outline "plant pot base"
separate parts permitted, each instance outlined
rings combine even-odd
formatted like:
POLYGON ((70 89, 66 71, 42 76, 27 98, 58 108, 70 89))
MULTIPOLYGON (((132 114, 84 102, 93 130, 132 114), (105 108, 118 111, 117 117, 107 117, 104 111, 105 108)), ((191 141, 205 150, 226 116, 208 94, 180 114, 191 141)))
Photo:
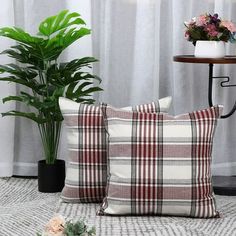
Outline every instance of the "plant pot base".
POLYGON ((63 160, 56 160, 54 164, 46 164, 46 160, 42 160, 38 162, 38 190, 39 192, 50 193, 61 192, 64 186, 65 178, 65 161, 63 160))

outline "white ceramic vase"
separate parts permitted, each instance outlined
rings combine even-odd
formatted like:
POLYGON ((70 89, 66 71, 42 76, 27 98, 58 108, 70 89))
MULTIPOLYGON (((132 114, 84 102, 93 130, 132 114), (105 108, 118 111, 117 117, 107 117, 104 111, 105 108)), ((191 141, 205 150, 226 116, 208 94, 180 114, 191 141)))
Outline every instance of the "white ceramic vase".
POLYGON ((196 42, 195 50, 194 55, 195 57, 208 58, 221 58, 225 56, 225 42, 221 41, 208 41, 200 40, 196 42))

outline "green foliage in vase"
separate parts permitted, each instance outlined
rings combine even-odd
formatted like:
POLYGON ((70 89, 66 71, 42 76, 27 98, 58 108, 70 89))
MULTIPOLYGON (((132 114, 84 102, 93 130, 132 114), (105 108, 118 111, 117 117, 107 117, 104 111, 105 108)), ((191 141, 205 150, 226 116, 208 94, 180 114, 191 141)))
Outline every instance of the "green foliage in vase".
POLYGON ((57 158, 57 154, 60 137, 61 125, 63 118, 59 106, 58 100, 61 95, 77 102, 86 103, 93 103, 94 99, 92 97, 92 93, 103 90, 99 87, 94 85, 95 80, 101 82, 97 76, 88 72, 88 68, 91 68, 91 63, 98 61, 92 57, 86 57, 66 62, 60 63, 58 59, 63 51, 74 42, 85 36, 91 34, 90 30, 84 27, 85 23, 81 18, 79 13, 74 12, 69 14, 68 10, 62 10, 59 14, 49 17, 41 22, 39 26, 39 33, 34 36, 17 27, 8 27, 0 28, 0 36, 5 37, 17 41, 15 45, 5 50, 2 53, 16 60, 15 64, 0 65, 0 81, 7 81, 22 85, 22 89, 19 94, 6 97, 3 102, 15 101, 23 103, 32 108, 33 112, 25 112, 13 110, 1 114, 4 116, 15 116, 27 118, 37 123, 40 133, 44 149, 45 158, 47 164, 53 164, 57 158), (23 87, 29 88, 26 91, 23 87))

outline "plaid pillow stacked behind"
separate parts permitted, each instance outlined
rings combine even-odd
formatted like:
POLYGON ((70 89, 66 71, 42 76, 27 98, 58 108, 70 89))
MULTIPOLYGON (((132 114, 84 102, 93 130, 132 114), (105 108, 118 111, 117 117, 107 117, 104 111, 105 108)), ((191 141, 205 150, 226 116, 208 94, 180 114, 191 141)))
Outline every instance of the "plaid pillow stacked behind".
MULTIPOLYGON (((65 185, 61 196, 64 201, 69 202, 81 202, 85 203, 94 202, 101 202, 105 195, 105 189, 107 181, 107 140, 102 113, 99 106, 80 104, 65 98, 60 98, 59 103, 67 128, 68 150, 68 159, 65 185)), ((133 107, 125 108, 129 110, 135 110, 145 112, 167 112, 169 108, 171 100, 171 97, 167 97, 155 102, 148 104, 133 107)))
POLYGON ((110 107, 103 107, 103 111, 107 121, 109 137, 108 173, 107 196, 105 197, 98 214, 123 215, 172 215, 196 217, 201 217, 205 218, 218 216, 216 209, 214 194, 212 190, 211 177, 211 157, 213 140, 216 124, 221 112, 222 108, 217 106, 211 108, 190 113, 174 117, 167 114, 144 113, 134 112, 127 112, 110 107))

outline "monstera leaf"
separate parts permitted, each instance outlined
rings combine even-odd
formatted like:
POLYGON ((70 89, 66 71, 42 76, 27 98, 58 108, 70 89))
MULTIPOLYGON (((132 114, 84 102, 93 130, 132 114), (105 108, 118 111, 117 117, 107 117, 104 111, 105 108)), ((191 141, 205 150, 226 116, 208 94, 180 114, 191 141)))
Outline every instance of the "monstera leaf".
POLYGON ((40 66, 40 60, 48 61, 55 60, 59 57, 63 50, 82 37, 90 34, 92 32, 88 29, 83 27, 78 27, 81 25, 85 25, 85 22, 80 18, 78 13, 69 13, 68 10, 64 10, 57 15, 45 19, 39 26, 39 31, 38 36, 33 36, 26 32, 22 29, 15 27, 5 27, 0 29, 0 36, 7 37, 17 41, 19 45, 11 47, 12 48, 3 52, 23 63, 27 63, 27 59, 30 65, 33 61, 35 66, 37 62, 40 66), (30 62, 30 57, 34 60, 30 62))
POLYGON ((49 37, 54 33, 63 29, 67 29, 69 26, 76 25, 85 25, 85 22, 80 18, 80 14, 75 12, 70 14, 68 10, 63 10, 57 15, 49 17, 42 22, 41 23, 39 26, 39 35, 41 35, 49 37))
POLYGON ((8 112, 2 113, 2 117, 6 116, 10 116, 23 117, 31 120, 39 124, 42 124, 47 122, 47 120, 46 119, 41 117, 35 113, 31 113, 21 112, 13 110, 8 112))
POLYGON ((38 37, 32 36, 28 33, 23 30, 23 29, 16 27, 11 27, 13 28, 8 27, 4 27, 0 29, 0 36, 7 37, 11 39, 16 40, 18 42, 19 42, 30 45, 31 44, 36 44, 42 42, 43 39, 38 37))

